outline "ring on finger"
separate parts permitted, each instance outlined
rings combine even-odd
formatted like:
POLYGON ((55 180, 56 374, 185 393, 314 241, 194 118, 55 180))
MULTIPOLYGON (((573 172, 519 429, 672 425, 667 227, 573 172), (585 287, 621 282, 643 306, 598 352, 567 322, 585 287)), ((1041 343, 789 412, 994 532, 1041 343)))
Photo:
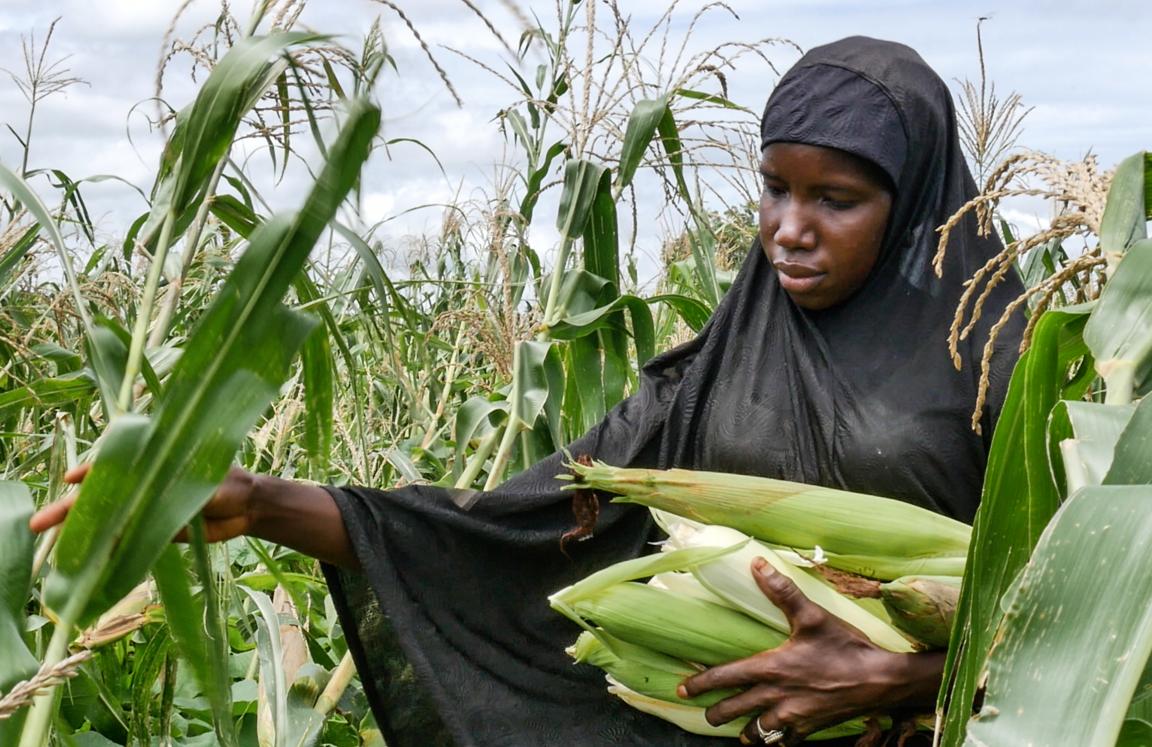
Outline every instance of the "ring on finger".
POLYGON ((784 730, 778 729, 773 729, 769 730, 765 729, 761 723, 759 718, 754 720, 757 735, 763 744, 768 745, 775 745, 784 741, 786 735, 784 730))

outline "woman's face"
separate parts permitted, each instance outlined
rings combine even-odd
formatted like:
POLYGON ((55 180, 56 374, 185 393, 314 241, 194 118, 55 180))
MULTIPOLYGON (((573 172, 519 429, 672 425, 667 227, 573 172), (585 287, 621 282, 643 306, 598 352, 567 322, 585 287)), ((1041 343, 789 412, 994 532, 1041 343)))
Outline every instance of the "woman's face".
POLYGON ((826 309, 848 300, 863 284, 878 258, 893 198, 877 167, 859 157, 836 149, 811 145, 779 142, 765 147, 761 164, 764 182, 759 211, 759 232, 764 251, 777 273, 781 286, 799 307, 810 310, 826 309))

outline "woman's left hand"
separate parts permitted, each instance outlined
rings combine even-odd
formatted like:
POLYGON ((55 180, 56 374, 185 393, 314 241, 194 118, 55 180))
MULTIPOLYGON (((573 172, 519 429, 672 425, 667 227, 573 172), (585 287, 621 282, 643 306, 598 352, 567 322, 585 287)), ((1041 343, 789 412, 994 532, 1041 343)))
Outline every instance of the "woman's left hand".
POLYGON ((793 582, 760 558, 753 562, 752 573, 760 589, 786 615, 791 627, 790 640, 775 649, 707 670, 684 681, 680 689, 681 697, 690 697, 719 688, 746 688, 742 693, 719 702, 707 709, 705 718, 715 726, 744 715, 759 714, 744 731, 740 740, 746 744, 762 744, 761 734, 778 730, 786 735, 775 744, 796 744, 812 733, 860 715, 893 709, 923 706, 930 710, 940 683, 943 664, 942 653, 897 654, 878 647, 856 629, 807 599, 793 582))

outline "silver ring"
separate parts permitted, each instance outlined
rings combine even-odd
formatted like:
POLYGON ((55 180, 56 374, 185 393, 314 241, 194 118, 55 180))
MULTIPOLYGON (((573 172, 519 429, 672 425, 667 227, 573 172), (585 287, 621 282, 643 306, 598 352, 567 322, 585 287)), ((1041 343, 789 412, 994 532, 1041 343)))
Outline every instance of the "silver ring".
POLYGON ((775 745, 785 740, 785 731, 779 729, 765 730, 757 716, 755 723, 757 735, 765 745, 775 745))

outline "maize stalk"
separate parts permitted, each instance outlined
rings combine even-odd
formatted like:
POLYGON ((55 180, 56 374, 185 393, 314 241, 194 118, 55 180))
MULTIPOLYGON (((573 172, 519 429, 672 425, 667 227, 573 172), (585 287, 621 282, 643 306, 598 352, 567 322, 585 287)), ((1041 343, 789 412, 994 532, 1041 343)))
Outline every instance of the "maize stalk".
POLYGON ((616 494, 615 501, 640 504, 659 509, 699 522, 733 527, 767 543, 796 548, 821 548, 828 553, 830 566, 842 555, 858 565, 873 568, 880 578, 891 579, 902 575, 917 562, 921 571, 926 561, 961 562, 965 559, 972 528, 960 522, 904 502, 869 495, 760 477, 678 469, 662 470, 616 468, 596 461, 593 465, 570 464, 576 484, 616 494))
POLYGON ((733 609, 699 599, 688 597, 640 583, 624 582, 590 594, 571 603, 571 608, 583 620, 606 630, 609 634, 626 642, 645 646, 665 654, 705 665, 716 665, 751 656, 782 644, 787 636, 733 609))
POLYGON ((960 592, 960 580, 952 577, 911 576, 898 579, 880 586, 881 597, 895 626, 922 643, 928 648, 947 648, 960 592))

